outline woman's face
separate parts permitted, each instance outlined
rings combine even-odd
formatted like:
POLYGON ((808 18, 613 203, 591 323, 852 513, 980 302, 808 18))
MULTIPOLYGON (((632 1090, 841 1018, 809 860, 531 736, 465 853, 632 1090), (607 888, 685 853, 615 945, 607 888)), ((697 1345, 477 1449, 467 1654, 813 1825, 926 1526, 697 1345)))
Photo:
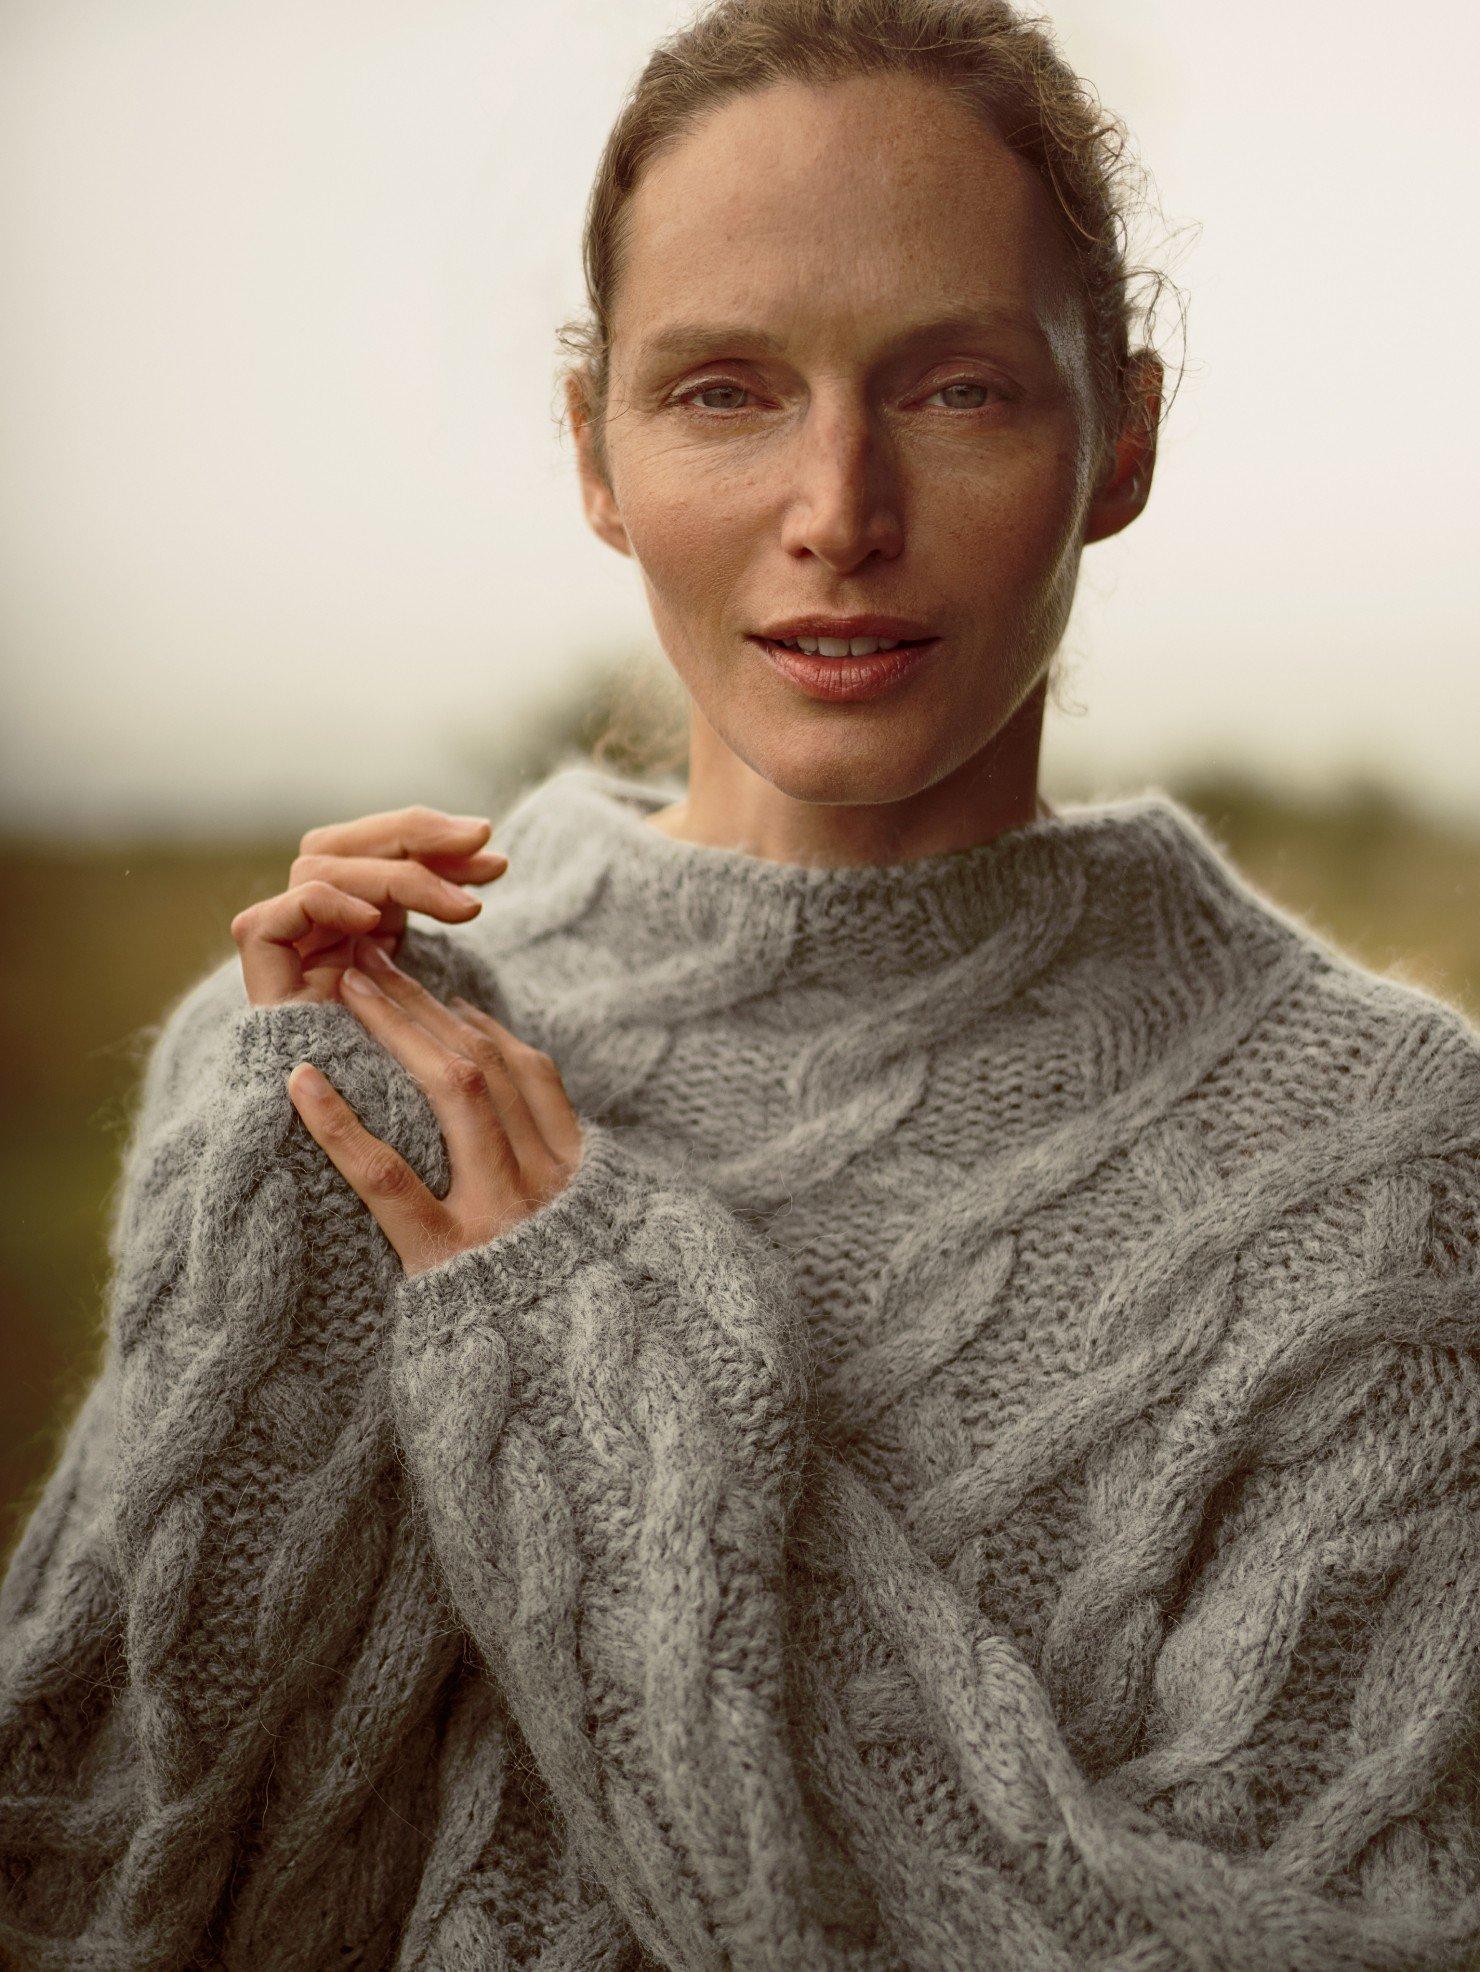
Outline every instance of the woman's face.
POLYGON ((628 247, 615 307, 607 439, 611 489, 598 485, 582 445, 587 516, 603 538, 638 561, 662 646, 714 734, 763 779, 799 801, 840 803, 908 800, 980 754, 1041 682, 1068 620, 1085 533, 1126 524, 1091 508, 1109 459, 1094 427, 1085 332, 1047 193, 1028 168, 942 91, 911 77, 870 76, 819 88, 783 83, 727 103, 646 170, 628 208, 628 247), (821 702, 776 673, 753 634, 795 614, 883 612, 915 620, 940 639, 929 661, 896 689, 871 701, 821 702))

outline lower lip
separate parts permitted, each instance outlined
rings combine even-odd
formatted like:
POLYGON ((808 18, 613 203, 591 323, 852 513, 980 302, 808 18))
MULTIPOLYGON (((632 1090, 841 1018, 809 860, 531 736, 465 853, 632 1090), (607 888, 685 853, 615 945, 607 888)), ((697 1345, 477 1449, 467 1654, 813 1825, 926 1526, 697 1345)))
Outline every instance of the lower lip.
POLYGON ((872 699, 893 691, 920 670, 939 642, 938 637, 869 656, 834 658, 810 655, 758 637, 749 638, 777 673, 811 697, 831 701, 855 701, 872 699))

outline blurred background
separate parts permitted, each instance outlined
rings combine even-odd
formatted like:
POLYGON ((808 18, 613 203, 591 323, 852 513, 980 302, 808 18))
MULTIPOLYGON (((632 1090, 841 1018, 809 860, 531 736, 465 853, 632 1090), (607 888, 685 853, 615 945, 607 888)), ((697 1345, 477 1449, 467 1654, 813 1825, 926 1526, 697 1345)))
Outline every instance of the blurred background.
MULTIPOLYGON (((690 10, 649 0, 128 0, 5 0, 0 35, 0 649, 7 699, 0 764, 8 927, 0 954, 0 1075, 9 1123, 0 1146, 0 1552, 7 1550, 101 1351, 105 1214, 153 1029, 180 992, 230 953, 229 918, 283 884, 308 825, 415 801, 497 815, 569 748, 588 748, 635 678, 665 676, 636 570, 586 530, 556 385, 556 326, 579 307, 583 206, 608 127, 651 46, 690 10)), ((1064 51, 1129 125, 1161 197, 1138 247, 1186 290, 1188 368, 1164 435, 1153 501, 1133 529, 1086 552, 1061 706, 1045 725, 1043 789, 1056 806, 1161 785, 1196 810, 1251 881, 1353 956, 1480 1016, 1480 670, 1472 563, 1480 382, 1468 350, 1477 292, 1470 81, 1480 57, 1480 16, 1459 0, 1436 0, 1410 37, 1377 5, 1065 0, 1048 8, 1064 51)))

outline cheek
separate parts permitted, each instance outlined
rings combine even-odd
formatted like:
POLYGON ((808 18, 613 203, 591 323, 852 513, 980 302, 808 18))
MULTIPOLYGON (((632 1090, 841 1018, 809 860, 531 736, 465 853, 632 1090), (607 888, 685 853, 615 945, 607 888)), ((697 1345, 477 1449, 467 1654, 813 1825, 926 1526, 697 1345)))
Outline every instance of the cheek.
POLYGON ((766 512, 763 486, 748 487, 746 474, 734 472, 697 475, 691 471, 662 470, 655 466, 626 476, 621 497, 622 519, 631 547, 651 587, 676 599, 705 596, 744 566, 766 512))
POLYGON ((1082 470, 1072 449, 1030 450, 994 462, 994 470, 960 476, 951 486, 931 493, 926 503, 934 518, 929 527, 950 557, 977 574, 983 587, 1032 589, 1058 578, 1067 550, 1077 543, 1082 510, 1082 470))

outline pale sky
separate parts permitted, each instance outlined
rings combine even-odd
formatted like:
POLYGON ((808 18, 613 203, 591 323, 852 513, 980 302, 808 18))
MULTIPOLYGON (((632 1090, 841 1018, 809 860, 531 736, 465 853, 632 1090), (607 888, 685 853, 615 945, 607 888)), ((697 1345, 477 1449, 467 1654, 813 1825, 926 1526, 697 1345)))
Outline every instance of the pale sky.
MULTIPOLYGON (((0 744, 0 823, 38 831, 324 820, 416 800, 454 809, 487 805, 476 757, 574 663, 657 644, 636 568, 591 535, 580 509, 572 447, 556 433, 556 326, 579 306, 583 206, 607 130, 653 42, 691 12, 648 0, 5 0, 0 22, 0 648, 9 710, 0 744)), ((1130 125, 1172 227, 1190 227, 1172 270, 1189 295, 1190 369, 1166 430, 1151 505, 1125 534, 1087 549, 1070 639, 1074 717, 1049 711, 1043 783, 1115 791, 1199 765, 1222 765, 1315 790, 1361 770, 1438 809, 1480 817, 1474 462, 1480 452, 1473 100, 1480 21, 1468 0, 1436 0, 1406 27, 1364 0, 1067 0, 1048 9, 1065 53, 1130 125)))

